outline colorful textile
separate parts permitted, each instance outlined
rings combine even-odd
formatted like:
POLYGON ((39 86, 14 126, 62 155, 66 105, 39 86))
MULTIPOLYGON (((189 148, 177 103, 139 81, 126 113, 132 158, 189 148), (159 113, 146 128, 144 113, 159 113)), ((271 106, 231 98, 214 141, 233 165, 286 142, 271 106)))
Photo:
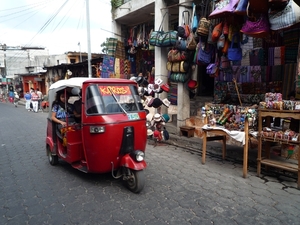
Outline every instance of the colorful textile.
POLYGON ((118 39, 114 38, 109 38, 107 45, 107 55, 111 56, 115 56, 117 44, 118 43, 118 39))
POLYGON ((114 73, 114 64, 115 58, 111 56, 104 56, 103 60, 102 67, 101 77, 104 78, 109 78, 109 75, 112 73, 114 73))

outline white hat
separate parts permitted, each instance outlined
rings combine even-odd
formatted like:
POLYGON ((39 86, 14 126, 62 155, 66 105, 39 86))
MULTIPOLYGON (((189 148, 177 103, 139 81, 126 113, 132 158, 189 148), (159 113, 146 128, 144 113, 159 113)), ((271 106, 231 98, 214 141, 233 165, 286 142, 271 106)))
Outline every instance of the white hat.
POLYGON ((153 117, 153 114, 149 113, 146 115, 146 120, 148 121, 152 121, 153 117))
POLYGON ((162 120, 160 119, 162 119, 160 114, 158 113, 156 113, 153 118, 154 120, 154 121, 158 122, 162 120))
POLYGON ((153 135, 153 131, 151 129, 147 129, 147 136, 149 136, 153 135))
POLYGON ((167 98, 166 98, 162 100, 163 103, 168 109, 171 103, 167 98))
POLYGON ((161 85, 163 82, 163 80, 159 78, 156 78, 154 82, 156 84, 161 85))

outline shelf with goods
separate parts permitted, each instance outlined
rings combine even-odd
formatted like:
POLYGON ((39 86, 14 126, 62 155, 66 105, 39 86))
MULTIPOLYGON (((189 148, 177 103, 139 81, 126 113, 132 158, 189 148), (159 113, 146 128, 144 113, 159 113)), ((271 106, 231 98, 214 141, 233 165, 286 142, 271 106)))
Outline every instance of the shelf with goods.
POLYGON ((294 131, 283 131, 275 132, 270 129, 271 125, 271 118, 292 118, 300 123, 300 110, 284 110, 262 109, 258 109, 258 146, 257 169, 257 175, 260 176, 261 170, 262 165, 273 167, 291 172, 297 173, 298 180, 297 185, 298 189, 300 189, 300 154, 298 153, 296 160, 289 159, 289 156, 285 159, 282 157, 271 156, 271 143, 277 143, 281 145, 296 146, 300 147, 300 143, 299 134, 294 131), (265 126, 263 129, 263 120, 265 120, 265 126), (262 151, 263 149, 263 142, 264 144, 264 156, 262 151))

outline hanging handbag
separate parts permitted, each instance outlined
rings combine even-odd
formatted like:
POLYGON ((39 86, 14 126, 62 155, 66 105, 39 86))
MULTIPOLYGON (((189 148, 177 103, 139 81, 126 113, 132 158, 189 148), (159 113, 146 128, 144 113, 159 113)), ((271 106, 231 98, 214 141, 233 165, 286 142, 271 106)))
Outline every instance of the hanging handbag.
POLYGON ((222 33, 223 27, 223 22, 221 22, 216 25, 215 26, 212 32, 212 40, 213 42, 217 42, 222 33))
POLYGON ((149 44, 154 46, 161 47, 171 47, 175 45, 178 38, 178 34, 177 31, 173 30, 167 32, 163 31, 162 27, 163 21, 167 13, 165 13, 161 24, 158 31, 152 31, 150 35, 149 44))
POLYGON ((223 48, 225 44, 225 35, 222 33, 217 42, 217 49, 219 50, 223 48))
POLYGON ((186 51, 187 49, 187 40, 183 39, 179 39, 181 40, 177 40, 175 44, 175 48, 178 50, 182 51, 186 51))
POLYGON ((233 37, 233 41, 232 39, 231 44, 228 50, 228 54, 227 55, 229 60, 232 61, 240 61, 242 58, 242 50, 240 46, 239 35, 240 34, 235 34, 233 37), (237 38, 237 43, 235 47, 234 45, 234 39, 237 38))
POLYGON ((249 15, 249 5, 248 3, 247 10, 247 14, 248 18, 244 24, 243 25, 240 31, 243 33, 248 35, 249 36, 259 38, 263 38, 269 35, 270 31, 270 26, 269 21, 265 14, 261 14, 259 18, 259 19, 256 20, 256 18, 249 15), (253 21, 250 19, 254 19, 253 21))
POLYGON ((171 49, 168 53, 168 57, 167 57, 169 62, 175 62, 186 61, 188 57, 188 55, 186 51, 180 51, 176 49, 171 49))
POLYGON ((208 0, 207 0, 204 8, 202 4, 202 6, 201 10, 202 9, 201 13, 202 17, 199 22, 198 27, 196 31, 197 35, 202 36, 208 36, 209 34, 209 29, 211 22, 211 21, 207 19, 206 14, 207 14, 207 10, 209 3, 208 5, 208 0))
POLYGON ((187 39, 186 45, 187 44, 186 48, 189 50, 195 50, 197 45, 197 43, 194 37, 194 34, 193 35, 192 31, 187 39))
POLYGON ((235 14, 240 15, 245 15, 247 14, 247 10, 248 0, 240 0, 234 12, 235 14))
POLYGON ((180 83, 185 83, 190 77, 189 73, 171 73, 169 79, 171 82, 180 83))
POLYGON ((279 11, 270 9, 268 13, 270 25, 271 30, 278 30, 290 27, 291 26, 300 22, 300 7, 292 0, 289 1, 289 2, 284 9, 279 11))
POLYGON ((223 18, 229 15, 232 15, 233 11, 234 12, 237 5, 239 1, 240 0, 220 0, 219 2, 215 4, 215 8, 211 14, 210 14, 208 18, 211 19, 219 18, 223 17, 223 18))
POLYGON ((203 43, 204 45, 203 47, 200 39, 198 50, 197 56, 197 60, 196 60, 198 65, 204 64, 208 64, 211 63, 212 58, 214 53, 214 46, 210 44, 203 43), (206 49, 207 48, 209 49, 206 49))
POLYGON ((195 33, 198 27, 198 23, 199 23, 197 14, 196 13, 196 6, 193 2, 193 18, 191 27, 192 31, 193 32, 195 33))
POLYGON ((167 62, 166 69, 171 72, 186 73, 189 71, 189 67, 190 67, 189 63, 185 61, 180 61, 182 62, 167 62))
POLYGON ((185 39, 189 36, 190 32, 189 22, 190 20, 190 16, 189 11, 183 11, 182 14, 182 25, 177 27, 178 36, 185 39), (187 21, 185 15, 185 14, 187 14, 187 21))
POLYGON ((214 63, 210 63, 206 68, 206 73, 211 77, 217 77, 219 74, 219 62, 217 52, 215 56, 215 61, 214 63))

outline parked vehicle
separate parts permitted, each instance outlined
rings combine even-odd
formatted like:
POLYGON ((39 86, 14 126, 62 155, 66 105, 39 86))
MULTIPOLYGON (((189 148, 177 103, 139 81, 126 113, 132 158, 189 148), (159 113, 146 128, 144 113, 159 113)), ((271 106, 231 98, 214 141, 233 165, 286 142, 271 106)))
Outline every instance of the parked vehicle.
POLYGON ((122 178, 128 189, 135 193, 139 193, 143 188, 145 184, 145 179, 144 170, 147 166, 145 160, 145 151, 147 139, 146 118, 146 113, 142 105, 140 97, 138 93, 136 82, 125 79, 95 78, 72 78, 65 80, 60 80, 51 85, 49 89, 49 112, 47 120, 47 127, 46 148, 48 159, 51 165, 56 165, 60 159, 67 162, 77 169, 86 173, 106 173, 110 172, 114 178, 122 178), (77 100, 81 101, 80 107, 81 111, 81 118, 75 123, 67 118, 67 125, 60 130, 61 137, 57 129, 57 124, 51 118, 52 113, 51 111, 53 102, 57 92, 63 90, 65 94, 70 96, 69 102, 77 100))

